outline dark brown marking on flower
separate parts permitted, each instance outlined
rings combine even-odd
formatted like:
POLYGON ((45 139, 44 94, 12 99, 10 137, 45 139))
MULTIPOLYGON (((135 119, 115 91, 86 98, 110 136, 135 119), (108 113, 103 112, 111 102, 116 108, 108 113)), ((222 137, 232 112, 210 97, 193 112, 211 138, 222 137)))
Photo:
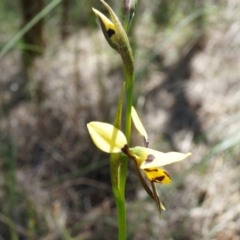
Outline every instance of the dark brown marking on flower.
POLYGON ((144 137, 144 139, 145 147, 148 148, 149 143, 148 139, 144 137))
POLYGON ((158 169, 144 169, 144 171, 149 172, 158 172, 158 169))
POLYGON ((130 153, 129 149, 127 145, 123 145, 125 146, 120 150, 129 157, 130 157, 131 154, 130 153))
POLYGON ((110 29, 107 30, 107 33, 110 39, 115 33, 115 31, 114 30, 110 28, 110 29))
POLYGON ((125 146, 120 150, 131 159, 135 161, 136 161, 136 158, 134 154, 132 153, 127 145, 123 145, 125 146))
POLYGON ((150 163, 155 159, 155 156, 151 154, 150 153, 147 157, 146 162, 145 160, 145 164, 150 163))
POLYGON ((126 155, 126 153, 129 149, 127 145, 128 144, 124 145, 122 149, 121 149, 123 153, 125 153, 126 155))
POLYGON ((171 179, 170 175, 165 171, 163 171, 165 174, 166 175, 170 178, 168 179, 171 179))
POLYGON ((165 176, 158 176, 160 177, 153 178, 153 181, 158 182, 162 182, 164 180, 165 176))

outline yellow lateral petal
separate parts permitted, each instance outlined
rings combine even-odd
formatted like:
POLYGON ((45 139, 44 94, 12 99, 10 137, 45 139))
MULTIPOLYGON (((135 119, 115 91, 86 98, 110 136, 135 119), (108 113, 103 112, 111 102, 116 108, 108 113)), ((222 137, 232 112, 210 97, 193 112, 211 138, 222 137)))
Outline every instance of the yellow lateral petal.
POLYGON ((140 168, 144 169, 146 168, 159 167, 163 166, 168 165, 175 162, 181 161, 185 159, 192 154, 190 153, 185 153, 187 154, 176 152, 163 153, 155 151, 156 152, 152 152, 154 157, 155 157, 153 160, 151 152, 150 154, 150 161, 148 161, 149 157, 149 154, 145 162, 144 161, 140 167, 140 168))
POLYGON ((138 164, 139 165, 141 169, 154 168, 159 167, 183 160, 192 154, 190 153, 185 153, 187 154, 176 152, 163 153, 152 149, 136 146, 138 147, 131 148, 130 150, 134 155, 138 164))
POLYGON ((132 106, 131 110, 131 114, 133 122, 136 128, 140 134, 144 137, 146 142, 148 142, 148 136, 146 131, 134 107, 132 106))
POLYGON ((143 170, 145 173, 147 177, 151 182, 155 182, 165 184, 169 184, 171 181, 170 175, 167 172, 167 171, 161 168, 150 168, 146 169, 143 169, 143 170))
POLYGON ((87 126, 88 130, 93 141, 98 148, 103 151, 109 153, 114 153, 121 152, 121 150, 127 143, 127 141, 125 135, 119 130, 112 125, 107 123, 99 122, 91 122, 87 124, 87 126))

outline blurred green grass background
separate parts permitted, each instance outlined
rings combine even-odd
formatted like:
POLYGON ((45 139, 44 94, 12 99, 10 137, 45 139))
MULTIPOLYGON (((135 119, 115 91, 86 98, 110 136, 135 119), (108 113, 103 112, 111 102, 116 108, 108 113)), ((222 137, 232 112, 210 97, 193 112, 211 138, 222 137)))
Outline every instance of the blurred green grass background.
MULTIPOLYGON (((105 11, 98 0, 65 1, 56 2, 52 10, 45 14, 42 23, 42 31, 36 40, 41 46, 30 44, 24 39, 17 40, 0 60, 0 239, 7 240, 37 239, 52 240, 117 239, 116 211, 111 191, 108 156, 100 152, 92 143, 86 130, 86 123, 94 120, 112 122, 115 108, 123 79, 120 58, 107 44, 98 26, 91 7, 105 11)), ((136 71, 136 80, 134 96, 134 103, 148 132, 150 140, 150 147, 164 152, 174 150, 184 152, 191 151, 192 155, 190 159, 166 168, 172 177, 172 182, 169 186, 159 185, 158 189, 162 200, 167 210, 163 214, 162 219, 158 219, 157 209, 142 188, 131 165, 129 167, 126 195, 127 199, 128 239, 172 239, 176 240, 197 239, 240 240, 240 180, 240 105, 240 23, 239 19, 240 3, 236 1, 160 0, 140 1, 130 34, 130 39, 134 50, 136 71)), ((0 1, 0 52, 26 25, 23 16, 24 8, 23 1, 0 1)), ((123 1, 107 1, 121 17, 123 1)), ((142 145, 142 140, 133 128, 132 145, 142 145)), ((54 2, 40 1, 44 7, 54 2)))

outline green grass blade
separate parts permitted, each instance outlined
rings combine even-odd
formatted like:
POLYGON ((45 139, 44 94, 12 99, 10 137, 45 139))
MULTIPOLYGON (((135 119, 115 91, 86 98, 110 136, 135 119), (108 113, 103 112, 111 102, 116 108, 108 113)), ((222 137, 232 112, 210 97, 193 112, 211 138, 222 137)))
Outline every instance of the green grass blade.
POLYGON ((2 49, 0 53, 0 59, 10 50, 14 47, 17 42, 38 22, 43 18, 60 3, 61 3, 62 0, 54 0, 51 2, 40 12, 28 23, 7 43, 2 49))

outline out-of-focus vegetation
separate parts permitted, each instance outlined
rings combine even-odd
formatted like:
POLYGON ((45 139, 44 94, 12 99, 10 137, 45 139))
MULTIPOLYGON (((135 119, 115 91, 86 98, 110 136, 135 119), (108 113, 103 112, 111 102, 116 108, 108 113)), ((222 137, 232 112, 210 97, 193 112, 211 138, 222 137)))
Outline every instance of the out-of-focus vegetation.
MULTIPOLYGON (((112 107, 116 104, 123 79, 120 60, 117 54, 109 48, 96 23, 91 7, 105 11, 98 0, 69 1, 65 0, 56 5, 43 19, 42 38, 42 49, 28 44, 22 40, 17 42, 0 60, 0 239, 53 239, 117 239, 116 211, 111 191, 108 156, 99 152, 92 143, 87 133, 86 123, 93 120, 112 122, 114 113, 112 107), (24 50, 37 50, 38 54, 32 59, 30 64, 24 60, 24 50)), ((158 185, 161 198, 167 210, 159 221, 155 206, 142 189, 130 164, 127 184, 128 239, 231 239, 235 240, 240 238, 240 183, 239 179, 240 167, 240 70, 240 24, 239 20, 240 2, 232 0, 226 1, 168 0, 156 1, 139 1, 138 9, 130 34, 130 39, 134 47, 136 71, 135 103, 150 137, 150 147, 164 151, 176 150, 183 152, 191 151, 193 155, 186 161, 166 168, 172 177, 172 184, 168 186, 158 185)), ((20 1, 0 1, 0 50, 24 28, 23 9, 20 1)), ((121 17, 123 1, 112 1, 107 1, 121 17)), ((132 140, 133 145, 142 145, 142 139, 134 132, 132 140)), ((50 2, 43 1, 45 7, 50 2)))

